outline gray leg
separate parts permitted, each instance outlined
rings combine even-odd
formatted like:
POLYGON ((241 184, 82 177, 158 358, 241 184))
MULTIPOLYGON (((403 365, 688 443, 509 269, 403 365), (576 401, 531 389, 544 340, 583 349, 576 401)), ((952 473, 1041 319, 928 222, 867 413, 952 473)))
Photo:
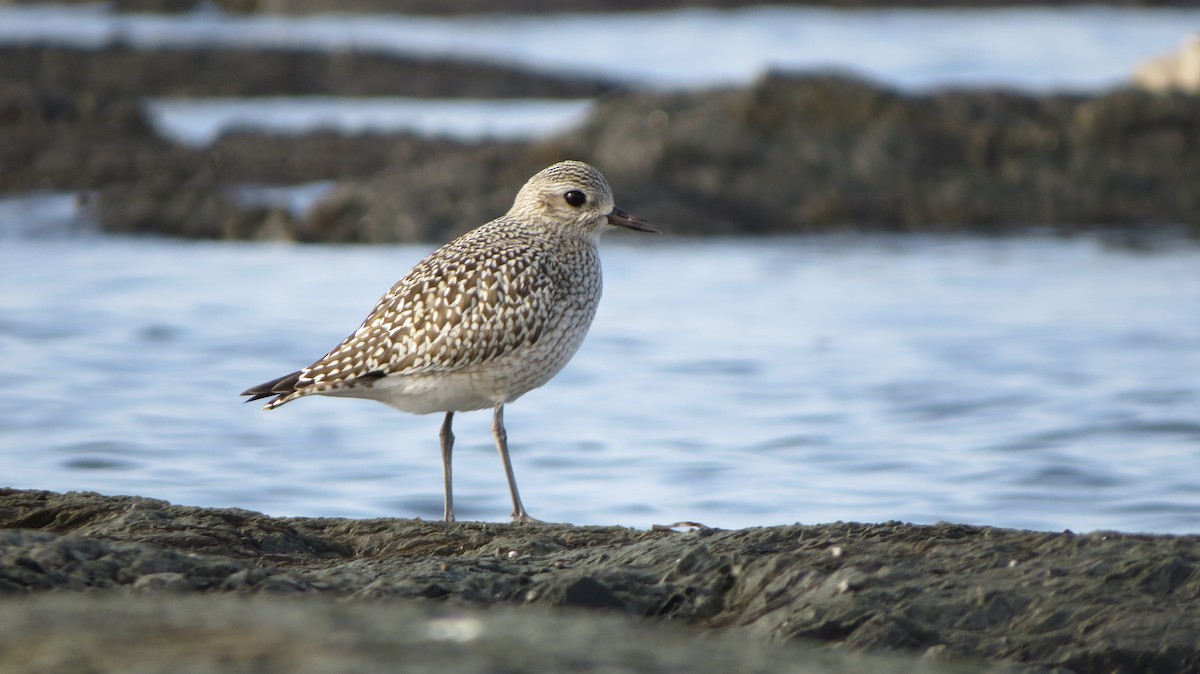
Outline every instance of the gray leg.
POLYGON ((453 506, 451 456, 454 440, 454 436, 451 429, 454 412, 447 412, 439 436, 442 454, 444 478, 444 520, 448 522, 455 521, 453 506))
POLYGON ((493 427, 493 435, 503 463, 513 502, 512 518, 514 522, 537 522, 539 521, 529 516, 525 510, 520 498, 509 455, 506 432, 503 419, 503 403, 496 405, 494 410, 493 427))

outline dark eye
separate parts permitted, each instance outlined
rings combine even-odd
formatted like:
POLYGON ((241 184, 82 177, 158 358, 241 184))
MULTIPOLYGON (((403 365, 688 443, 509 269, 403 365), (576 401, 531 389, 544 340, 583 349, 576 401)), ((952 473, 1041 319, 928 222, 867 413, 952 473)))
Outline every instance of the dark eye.
POLYGON ((583 205, 586 201, 586 196, 581 190, 570 190, 563 195, 566 202, 573 207, 578 207, 583 205))

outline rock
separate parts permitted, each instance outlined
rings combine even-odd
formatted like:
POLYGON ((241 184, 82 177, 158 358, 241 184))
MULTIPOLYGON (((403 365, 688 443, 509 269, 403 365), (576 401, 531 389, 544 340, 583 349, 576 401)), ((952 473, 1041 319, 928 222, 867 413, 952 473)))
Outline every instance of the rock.
POLYGON ((621 88, 614 83, 598 78, 537 73, 511 66, 467 60, 352 50, 334 50, 185 46, 162 49, 139 49, 116 43, 97 49, 47 45, 0 44, 0 82, 22 83, 34 89, 83 92, 102 97, 241 97, 276 96, 397 96, 440 98, 590 98, 621 88))
POLYGON ((156 136, 134 98, 0 83, 0 126, 8 139, 0 151, 0 190, 97 189, 96 210, 102 230, 203 238, 352 242, 443 241, 506 212, 516 186, 544 166, 567 157, 588 161, 602 168, 623 205, 674 235, 786 234, 835 231, 1011 233, 1038 227, 1065 233, 1115 229, 1131 237, 1200 232, 1200 96, 1117 90, 1094 94, 1035 94, 998 90, 947 90, 915 95, 844 76, 772 73, 749 87, 686 93, 617 92, 601 97, 581 128, 538 142, 456 142, 397 134, 342 135, 328 131, 294 136, 231 132, 202 150, 179 147, 156 136), (336 180, 343 184, 308 214, 238 203, 229 197, 230 188, 249 183, 283 185, 336 180))
POLYGON ((842 230, 1006 233, 1038 226, 1069 232, 1114 227, 1146 232, 1200 229, 1200 152, 1200 97, 1158 97, 1130 90, 1091 95, 1037 95, 993 90, 962 90, 910 96, 855 79, 772 74, 749 88, 676 94, 631 93, 603 98, 583 128, 541 143, 464 147, 416 164, 393 164, 354 187, 356 210, 375 225, 371 240, 444 240, 506 211, 520 178, 562 157, 578 158, 602 167, 621 203, 674 234, 767 234, 842 230))
POLYGON ((1200 34, 1193 34, 1186 37, 1179 49, 1175 52, 1164 56, 1157 57, 1137 66, 1132 77, 1133 85, 1159 94, 1175 92, 1194 94, 1200 94, 1200 34))
MULTIPOLYGON (((842 652, 888 651, 934 664, 964 661, 1072 672, 1191 671, 1200 668, 1200 606, 1193 600, 1200 592, 1200 537, 1029 532, 948 524, 917 526, 898 523, 777 526, 737 531, 702 529, 688 533, 608 527, 540 526, 391 519, 358 520, 269 517, 244 510, 190 508, 144 498, 0 489, 0 592, 36 597, 50 592, 85 592, 99 599, 114 594, 154 595, 170 606, 191 594, 284 597, 311 602, 320 617, 330 598, 341 598, 340 610, 363 617, 384 601, 435 600, 450 607, 505 606, 534 617, 547 607, 619 617, 659 618, 709 634, 727 634, 749 644, 777 643, 818 645, 842 652)), ((226 610, 214 600, 213 616, 226 610)))
POLYGON ((0 599, 0 669, 15 672, 88 672, 92 673, 169 672, 182 674, 231 672, 346 673, 394 671, 442 674, 598 672, 723 674, 730 671, 752 674, 942 674, 1013 671, 981 665, 922 664, 904 655, 874 656, 822 652, 793 645, 763 645, 730 635, 700 633, 675 626, 593 611, 552 611, 504 606, 487 609, 433 602, 368 601, 346 602, 326 597, 236 596, 227 594, 206 596, 45 593, 31 597, 0 599))
POLYGON ((0 145, 0 191, 12 191, 82 189, 133 180, 167 166, 178 165, 179 160, 191 154, 156 136, 136 99, 65 90, 40 90, 20 82, 8 83, 0 81, 0 135, 5 140, 0 145))
MULTIPOLYGON (((158 136, 141 105, 145 97, 264 96, 398 96, 451 98, 591 98, 620 88, 599 78, 548 75, 490 63, 352 51, 216 48, 132 49, 117 43, 97 50, 46 45, 0 45, 0 191, 110 189, 99 201, 107 205, 100 218, 106 229, 119 232, 159 232, 195 238, 259 238, 273 213, 221 203, 220 190, 237 183, 290 184, 326 179, 355 179, 378 172, 387 164, 420 160, 426 153, 453 146, 445 141, 365 134, 350 137, 322 131, 300 136, 232 133, 210 147, 196 150, 178 146, 158 136)), ((324 234, 321 228, 290 223, 283 229, 299 241, 324 234)))

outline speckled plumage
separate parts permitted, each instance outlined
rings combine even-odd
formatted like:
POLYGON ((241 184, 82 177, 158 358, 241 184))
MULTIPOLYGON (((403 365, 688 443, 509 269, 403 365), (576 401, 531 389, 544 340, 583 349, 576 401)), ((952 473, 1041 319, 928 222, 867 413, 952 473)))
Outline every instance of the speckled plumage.
POLYGON ((509 465, 502 417, 503 405, 546 383, 570 360, 587 334, 601 294, 601 271, 597 248, 598 235, 614 226, 654 232, 645 222, 614 207, 609 184, 595 168, 581 162, 560 162, 536 174, 521 188, 509 213, 450 242, 421 261, 380 299, 361 326, 329 353, 306 368, 244 391, 253 400, 275 396, 264 407, 269 410, 308 394, 369 398, 411 413, 447 412, 442 437, 446 490, 446 519, 453 519, 449 456, 453 438, 450 428, 453 412, 494 408, 494 432, 508 475, 514 503, 514 519, 527 520, 509 465))

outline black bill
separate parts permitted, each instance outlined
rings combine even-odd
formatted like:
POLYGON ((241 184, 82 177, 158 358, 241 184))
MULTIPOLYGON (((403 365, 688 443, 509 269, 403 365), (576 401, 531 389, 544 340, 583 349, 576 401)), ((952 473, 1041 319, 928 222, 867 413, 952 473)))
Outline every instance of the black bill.
POLYGON ((615 207, 607 216, 609 224, 643 232, 660 233, 660 231, 651 225, 645 220, 629 213, 621 209, 615 207))

